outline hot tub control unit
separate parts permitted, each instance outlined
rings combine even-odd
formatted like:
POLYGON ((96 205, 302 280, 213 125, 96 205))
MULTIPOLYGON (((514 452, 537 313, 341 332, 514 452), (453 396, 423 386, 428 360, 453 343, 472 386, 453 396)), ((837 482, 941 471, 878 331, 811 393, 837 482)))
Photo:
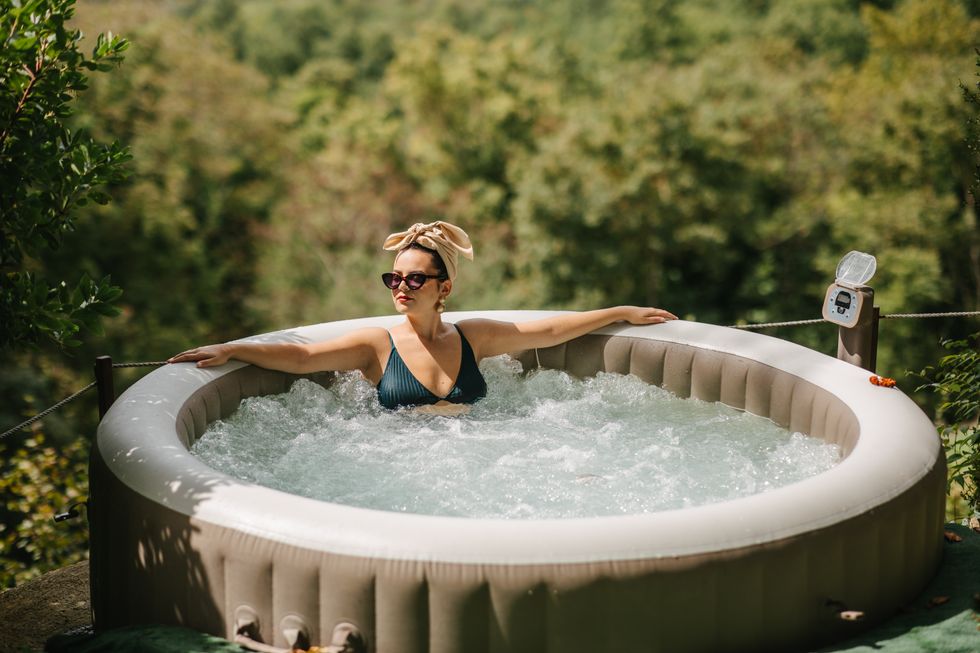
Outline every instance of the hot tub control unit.
POLYGON ((835 282, 828 287, 823 305, 822 316, 828 321, 845 328, 852 328, 867 319, 873 298, 873 292, 865 284, 876 272, 876 259, 872 255, 855 251, 851 251, 841 259, 837 267, 835 282))

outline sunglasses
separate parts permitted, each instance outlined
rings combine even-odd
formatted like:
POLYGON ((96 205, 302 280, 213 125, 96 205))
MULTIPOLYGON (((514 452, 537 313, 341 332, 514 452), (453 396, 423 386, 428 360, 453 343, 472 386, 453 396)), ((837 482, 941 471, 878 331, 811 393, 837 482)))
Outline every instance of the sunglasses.
POLYGON ((439 279, 443 279, 443 275, 428 275, 421 273, 413 273, 403 276, 397 273, 383 273, 381 276, 383 282, 386 287, 393 290, 397 289, 401 284, 403 280, 410 290, 419 290, 429 278, 439 279))

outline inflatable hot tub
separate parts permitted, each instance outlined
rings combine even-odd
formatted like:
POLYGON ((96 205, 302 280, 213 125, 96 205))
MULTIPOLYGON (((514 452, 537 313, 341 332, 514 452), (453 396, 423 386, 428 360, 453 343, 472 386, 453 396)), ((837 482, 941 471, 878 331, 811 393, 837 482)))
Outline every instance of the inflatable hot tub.
MULTIPOLYGON (((253 638, 283 648, 292 642, 299 623, 313 644, 328 643, 335 626, 346 621, 361 631, 370 652, 413 653, 656 651, 754 651, 798 649, 846 636, 857 626, 839 618, 841 609, 863 611, 869 624, 890 616, 923 589, 941 558, 945 465, 938 437, 929 419, 901 391, 871 385, 866 371, 785 341, 721 327, 677 321, 655 326, 614 325, 554 348, 513 353, 527 368, 560 368, 583 377, 601 371, 630 373, 679 395, 724 403, 769 418, 784 427, 839 444, 844 460, 827 472, 766 493, 693 508, 629 516, 539 520, 470 519, 385 512, 316 501, 247 483, 210 469, 187 451, 209 423, 234 411, 243 397, 284 392, 296 377, 237 363, 210 370, 183 363, 158 369, 128 389, 103 418, 92 455, 90 516, 93 607, 97 628, 143 623, 176 624, 231 638, 244 627, 253 638)), ((263 335, 251 340, 308 342, 329 338, 362 326, 396 324, 400 316, 321 324, 263 335)), ((444 314, 448 322, 479 316, 520 322, 553 314, 534 310, 444 314)), ((329 384, 331 374, 313 378, 329 384)))

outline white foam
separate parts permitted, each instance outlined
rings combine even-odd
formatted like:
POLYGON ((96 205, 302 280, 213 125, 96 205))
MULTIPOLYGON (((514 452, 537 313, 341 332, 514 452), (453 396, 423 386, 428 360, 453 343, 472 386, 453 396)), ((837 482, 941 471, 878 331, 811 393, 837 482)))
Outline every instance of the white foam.
POLYGON ((374 388, 353 374, 344 375, 329 389, 301 379, 286 394, 246 399, 230 419, 213 423, 191 449, 208 465, 233 476, 295 494, 367 508, 439 515, 536 519, 644 513, 717 502, 773 489, 825 471, 841 459, 838 447, 778 427, 769 420, 714 403, 679 398, 634 377, 604 373, 581 381, 560 371, 542 370, 523 376, 516 361, 503 357, 481 363, 490 391, 463 416, 451 417, 383 409, 377 402, 374 388))

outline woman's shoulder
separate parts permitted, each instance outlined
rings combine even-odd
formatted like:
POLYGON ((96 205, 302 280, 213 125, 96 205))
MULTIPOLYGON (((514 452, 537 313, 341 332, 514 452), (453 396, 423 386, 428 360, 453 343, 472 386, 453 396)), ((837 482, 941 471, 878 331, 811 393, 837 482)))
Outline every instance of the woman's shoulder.
POLYGON ((495 321, 484 318, 471 318, 458 321, 454 323, 454 327, 463 333, 468 338, 478 338, 488 331, 493 329, 495 321))
POLYGON ((467 334, 472 333, 476 334, 500 331, 500 330, 513 328, 514 323, 505 321, 496 320, 485 318, 468 318, 454 323, 457 327, 465 331, 467 334))
POLYGON ((478 360, 486 356, 489 349, 488 344, 493 342, 512 332, 514 328, 514 323, 483 318, 473 318, 458 321, 455 324, 475 352, 478 360))
POLYGON ((390 342, 389 332, 384 327, 361 327, 322 342, 316 347, 322 349, 347 349, 353 347, 369 346, 375 349, 386 347, 390 342))
POLYGON ((382 343, 389 343, 391 338, 389 330, 383 327, 363 327, 350 332, 350 336, 362 342, 373 344, 382 343))

